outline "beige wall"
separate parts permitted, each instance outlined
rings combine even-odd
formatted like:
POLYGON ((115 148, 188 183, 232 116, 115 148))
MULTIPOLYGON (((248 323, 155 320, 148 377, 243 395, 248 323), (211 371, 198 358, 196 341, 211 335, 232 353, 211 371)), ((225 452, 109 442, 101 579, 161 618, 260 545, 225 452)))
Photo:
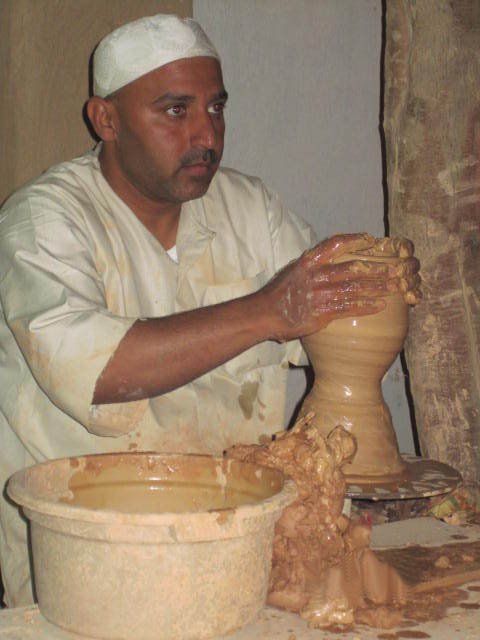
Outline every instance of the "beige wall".
POLYGON ((95 45, 104 35, 122 23, 142 16, 161 12, 176 13, 182 16, 192 16, 192 0, 0 0, 0 203, 16 188, 54 163, 79 155, 93 144, 82 118, 82 109, 88 94, 88 59, 95 45))

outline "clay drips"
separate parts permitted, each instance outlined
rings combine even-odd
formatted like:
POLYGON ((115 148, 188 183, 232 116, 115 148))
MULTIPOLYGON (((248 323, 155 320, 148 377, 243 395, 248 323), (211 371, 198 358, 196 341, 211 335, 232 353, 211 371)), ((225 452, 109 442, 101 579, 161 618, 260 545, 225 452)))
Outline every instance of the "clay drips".
POLYGON ((394 569, 378 558, 369 547, 371 527, 364 521, 354 522, 342 514, 345 492, 345 480, 340 468, 354 456, 356 448, 355 440, 342 426, 336 427, 325 439, 313 424, 315 415, 308 414, 297 422, 290 431, 278 433, 270 443, 263 445, 236 445, 227 451, 227 456, 281 470, 296 482, 298 493, 298 499, 285 509, 276 526, 268 600, 270 605, 299 613, 314 626, 325 627, 335 625, 348 626, 356 621, 387 628, 396 625, 401 617, 401 605, 405 603, 408 589, 394 569))
POLYGON ((366 522, 349 522, 343 538, 345 552, 339 563, 328 568, 312 588, 309 602, 301 613, 302 617, 308 620, 314 626, 349 625, 355 622, 383 628, 390 628, 399 624, 402 618, 401 606, 406 604, 409 593, 409 589, 397 572, 389 565, 377 557, 369 547, 370 541, 370 528, 366 522))

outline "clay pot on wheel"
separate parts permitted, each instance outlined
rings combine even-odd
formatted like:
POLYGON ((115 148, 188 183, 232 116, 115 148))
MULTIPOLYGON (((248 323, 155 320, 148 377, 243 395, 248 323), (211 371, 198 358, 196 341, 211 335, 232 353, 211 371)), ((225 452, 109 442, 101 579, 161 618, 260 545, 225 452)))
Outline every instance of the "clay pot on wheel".
MULTIPOLYGON (((383 377, 401 350, 407 333, 409 307, 400 294, 386 296, 386 308, 378 314, 335 320, 324 329, 302 340, 303 344, 314 370, 315 378, 313 388, 305 399, 299 416, 315 412, 315 424, 325 438, 336 425, 341 424, 357 439, 357 451, 352 462, 342 469, 349 482, 388 482, 405 476, 406 466, 400 455, 390 412, 383 398, 381 384, 383 377)), ((342 261, 353 260, 377 261, 399 263, 399 256, 381 252, 375 256, 358 253, 342 256, 342 261)))

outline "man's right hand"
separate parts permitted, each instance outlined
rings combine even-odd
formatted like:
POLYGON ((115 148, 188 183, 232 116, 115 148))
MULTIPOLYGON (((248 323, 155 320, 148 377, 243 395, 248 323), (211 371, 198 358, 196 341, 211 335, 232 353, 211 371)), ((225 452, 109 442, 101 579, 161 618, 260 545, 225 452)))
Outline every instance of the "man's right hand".
POLYGON ((393 267, 381 262, 365 262, 357 260, 335 263, 345 254, 366 250, 376 244, 375 238, 365 234, 335 236, 319 244, 285 267, 265 286, 255 293, 226 302, 164 317, 137 321, 126 334, 98 379, 93 400, 93 404, 104 404, 149 398, 168 392, 185 384, 218 366, 254 345, 269 339, 284 341, 308 335, 325 327, 333 320, 349 316, 376 313, 384 308, 386 295, 399 291, 405 296, 406 292, 413 293, 418 287, 418 261, 409 255, 408 247, 400 265, 393 267))
POLYGON ((268 284, 255 294, 260 308, 264 309, 272 330, 270 338, 280 341, 306 336, 324 328, 334 319, 377 313, 385 308, 385 296, 397 292, 404 293, 405 281, 410 288, 418 287, 418 261, 410 255, 402 258, 402 268, 380 262, 359 261, 354 259, 336 263, 345 254, 366 251, 375 244, 375 238, 367 234, 346 234, 334 236, 322 242, 282 269, 268 284))

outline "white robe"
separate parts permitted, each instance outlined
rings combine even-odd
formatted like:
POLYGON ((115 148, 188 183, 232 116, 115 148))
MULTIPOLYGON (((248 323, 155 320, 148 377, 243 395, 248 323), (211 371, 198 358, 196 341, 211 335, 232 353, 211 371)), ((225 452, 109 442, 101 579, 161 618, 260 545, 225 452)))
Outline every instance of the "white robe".
MULTIPOLYGON (((314 243, 310 227, 287 210, 259 180, 225 168, 218 171, 205 197, 183 204, 176 243, 179 263, 174 262, 155 238, 110 187, 100 172, 97 151, 51 168, 38 179, 13 195, 0 211, 0 298, 4 315, 0 318, 0 481, 2 488, 12 472, 32 463, 59 457, 122 450, 146 450, 218 453, 235 442, 249 443, 283 428, 288 362, 299 363, 303 354, 298 340, 285 345, 270 341, 251 348, 230 361, 177 390, 149 400, 92 407, 91 403, 96 381, 126 332, 137 319, 164 316, 246 295, 260 288, 283 266, 314 243)), ((32 601, 24 525, 16 508, 0 498, 0 561, 9 606, 26 605, 32 601)))

